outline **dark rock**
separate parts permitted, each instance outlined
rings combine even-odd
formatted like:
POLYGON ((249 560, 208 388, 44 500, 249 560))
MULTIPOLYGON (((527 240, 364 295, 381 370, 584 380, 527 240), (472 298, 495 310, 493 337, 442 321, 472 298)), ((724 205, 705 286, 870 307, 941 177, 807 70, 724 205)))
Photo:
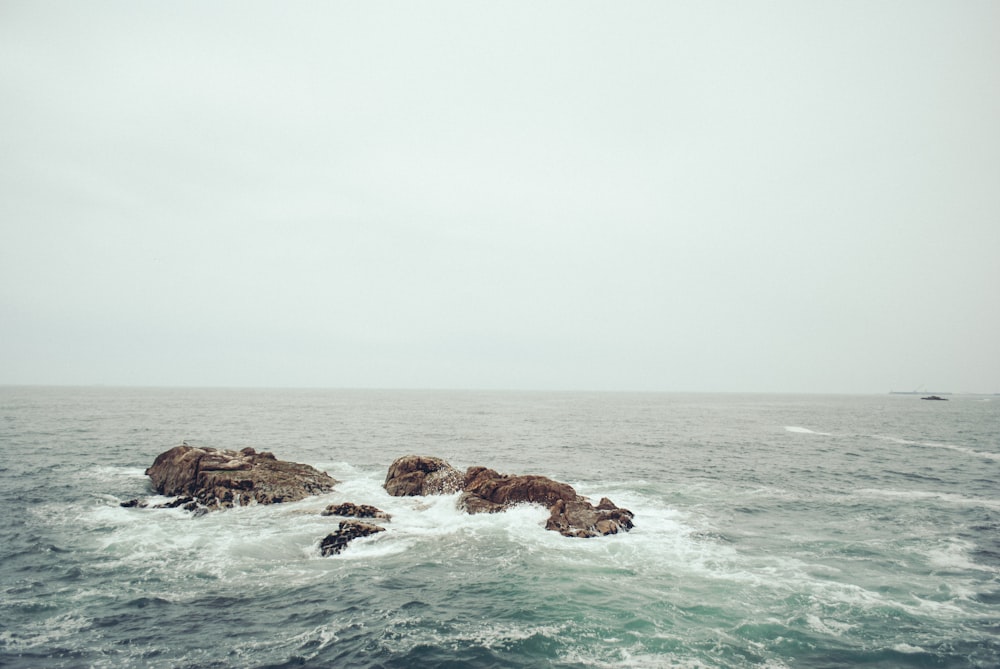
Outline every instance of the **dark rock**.
POLYGON ((147 501, 136 498, 120 503, 120 507, 127 508, 145 508, 147 505, 147 501))
POLYGON ((193 501, 210 508, 227 507, 255 502, 266 504, 301 500, 307 496, 329 492, 337 482, 329 476, 308 465, 279 460, 270 452, 257 453, 252 447, 237 451, 180 445, 160 454, 146 473, 151 478, 154 488, 162 495, 185 497, 189 499, 174 505, 179 506, 193 501))
POLYGON ((337 531, 326 536, 320 543, 320 551, 323 557, 338 554, 344 550, 349 542, 355 539, 385 531, 385 528, 371 524, 353 520, 340 521, 337 531))
POLYGON ((416 496, 454 493, 462 490, 464 479, 463 474, 440 458, 420 456, 405 456, 394 461, 390 467, 383 487, 392 496, 416 496))
POLYGON ((389 514, 371 505, 359 505, 348 502, 340 504, 331 504, 320 514, 323 516, 336 516, 366 518, 373 518, 387 520, 392 520, 389 514))
POLYGON ((162 509, 165 508, 176 508, 196 503, 193 497, 187 496, 179 496, 172 500, 155 506, 154 508, 162 509))

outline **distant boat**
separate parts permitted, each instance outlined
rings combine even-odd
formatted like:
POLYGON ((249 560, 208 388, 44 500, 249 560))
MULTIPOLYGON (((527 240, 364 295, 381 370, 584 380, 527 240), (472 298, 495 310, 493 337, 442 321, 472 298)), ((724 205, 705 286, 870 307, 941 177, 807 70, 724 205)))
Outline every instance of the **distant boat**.
POLYGON ((947 401, 947 398, 944 398, 937 395, 931 395, 929 396, 923 397, 920 399, 924 400, 928 400, 947 401))

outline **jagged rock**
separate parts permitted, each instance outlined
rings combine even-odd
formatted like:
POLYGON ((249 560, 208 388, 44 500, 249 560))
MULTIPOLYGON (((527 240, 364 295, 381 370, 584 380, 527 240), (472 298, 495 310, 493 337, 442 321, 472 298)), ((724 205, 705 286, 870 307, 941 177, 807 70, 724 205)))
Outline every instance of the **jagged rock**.
POLYGON ((550 515, 544 527, 570 537, 587 537, 600 536, 628 531, 633 527, 633 515, 631 511, 617 507, 605 497, 596 508, 581 495, 572 500, 558 500, 550 509, 550 515))
POLYGON ((386 520, 391 520, 391 516, 387 513, 371 505, 359 505, 348 502, 340 504, 331 504, 320 514, 323 516, 333 516, 367 518, 372 518, 386 520))
POLYGON ((392 496, 416 496, 453 493, 462 490, 464 483, 464 475, 441 458, 420 456, 405 456, 394 461, 390 467, 383 487, 392 496))
POLYGON ((468 513, 498 512, 520 503, 540 504, 551 511, 545 527, 569 537, 593 537, 627 531, 633 527, 633 513, 618 507, 604 497, 596 507, 569 485, 543 476, 529 475, 516 476, 500 474, 494 470, 478 466, 470 467, 460 481, 458 472, 446 462, 438 458, 415 456, 407 456, 396 460, 391 466, 385 484, 386 491, 395 496, 437 494, 462 490, 458 505, 468 513), (427 482, 432 476, 436 477, 429 486, 427 482))
POLYGON ((504 475, 483 467, 472 467, 467 471, 465 488, 459 502, 461 507, 470 513, 491 512, 501 511, 519 503, 538 503, 550 510, 550 516, 544 527, 570 537, 589 537, 607 535, 629 530, 633 527, 631 511, 617 507, 607 498, 603 498, 596 508, 570 486, 543 476, 525 475, 518 476, 504 475))
POLYGON ((492 512, 500 511, 520 503, 536 503, 550 509, 558 500, 574 500, 577 496, 575 490, 567 484, 557 482, 546 477, 531 475, 514 476, 500 474, 493 470, 483 467, 470 467, 466 473, 465 482, 459 503, 462 508, 471 513, 492 512))
POLYGON ((193 497, 187 496, 179 496, 171 501, 156 505, 154 508, 170 508, 187 507, 193 504, 196 506, 197 502, 193 497))
POLYGON ((211 508, 227 507, 255 502, 265 504, 300 500, 311 495, 329 492, 337 482, 330 476, 308 465, 279 460, 270 452, 257 452, 250 447, 237 451, 180 445, 160 454, 146 472, 157 492, 164 495, 190 498, 175 506, 191 502, 211 508))
POLYGON ((125 502, 121 502, 119 506, 125 508, 146 508, 148 504, 145 500, 135 498, 125 502))
POLYGON ((386 531, 383 527, 376 525, 353 520, 340 521, 337 531, 326 536, 320 543, 320 552, 324 557, 337 554, 343 551, 349 542, 355 539, 386 531))

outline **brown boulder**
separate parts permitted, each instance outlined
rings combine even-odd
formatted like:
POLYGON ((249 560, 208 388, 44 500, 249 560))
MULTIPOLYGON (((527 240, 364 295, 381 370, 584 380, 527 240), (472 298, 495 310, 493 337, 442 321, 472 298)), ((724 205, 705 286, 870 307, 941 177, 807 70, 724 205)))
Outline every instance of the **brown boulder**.
POLYGON ((460 506, 471 513, 490 512, 500 511, 520 503, 535 503, 550 508, 559 500, 574 500, 577 496, 575 490, 567 484, 558 482, 543 476, 527 475, 514 476, 500 474, 493 470, 483 467, 470 467, 467 471, 460 506))
POLYGON ((269 452, 257 453, 252 447, 237 451, 181 445, 160 454, 146 472, 158 493, 170 496, 187 496, 208 507, 228 507, 256 502, 264 504, 297 501, 308 496, 330 492, 337 481, 309 465, 279 460, 269 452))
POLYGON ((420 456, 405 456, 394 461, 390 467, 383 487, 391 496, 418 496, 440 494, 448 494, 460 491, 463 487, 464 477, 459 471, 440 458, 420 456))

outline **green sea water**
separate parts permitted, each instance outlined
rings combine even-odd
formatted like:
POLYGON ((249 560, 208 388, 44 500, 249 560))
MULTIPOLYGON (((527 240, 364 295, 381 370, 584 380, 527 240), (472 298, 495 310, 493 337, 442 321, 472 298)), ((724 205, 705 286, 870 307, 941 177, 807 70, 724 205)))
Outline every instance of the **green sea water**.
POLYGON ((54 388, 0 387, 0 667, 1000 667, 1000 398, 954 396, 947 402, 923 402, 912 396, 719 395, 404 391, 54 388), (595 500, 605 496, 636 514, 632 533, 593 539, 569 539, 543 529, 546 510, 526 505, 501 514, 469 516, 456 510, 455 497, 391 498, 380 488, 390 462, 405 454, 435 455, 458 467, 483 464, 502 472, 551 476, 595 500), (333 493, 293 503, 245 507, 196 517, 179 509, 121 508, 120 501, 154 495, 144 471, 157 454, 182 441, 219 448, 253 447, 326 470, 340 482, 333 493), (343 501, 375 505, 393 514, 386 532, 355 542, 339 557, 322 558, 317 544, 338 522, 319 513, 326 505, 343 501))

